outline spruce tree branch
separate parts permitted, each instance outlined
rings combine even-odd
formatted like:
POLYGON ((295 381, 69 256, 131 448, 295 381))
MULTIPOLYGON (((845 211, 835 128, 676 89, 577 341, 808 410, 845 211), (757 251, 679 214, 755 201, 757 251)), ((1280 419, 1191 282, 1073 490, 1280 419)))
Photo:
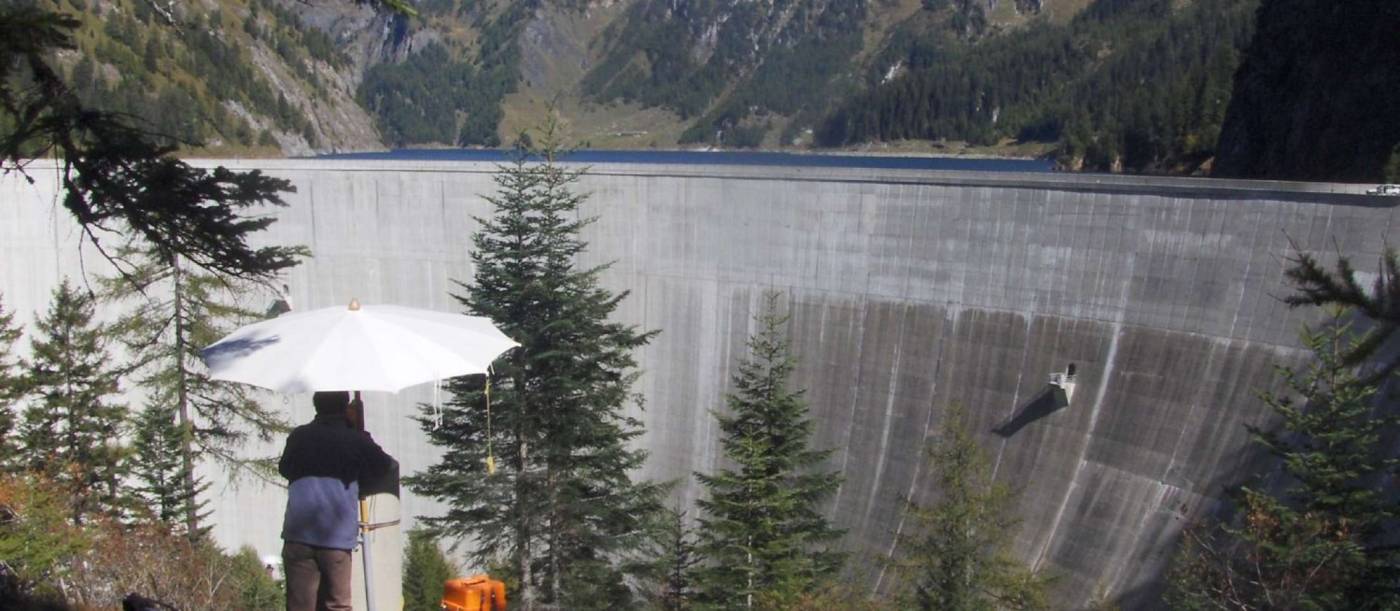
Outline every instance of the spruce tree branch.
POLYGON ((282 205, 278 192, 290 188, 289 183, 263 178, 258 172, 236 173, 218 167, 211 172, 194 168, 170 156, 173 149, 153 143, 154 136, 134 126, 128 117, 86 109, 48 62, 51 51, 74 48, 70 34, 80 25, 76 19, 34 7, 5 7, 0 14, 0 105, 15 129, 0 136, 0 164, 27 177, 24 167, 31 158, 53 155, 60 159, 64 206, 84 229, 84 235, 123 275, 129 272, 103 248, 96 231, 108 229, 107 222, 116 222, 154 244, 183 255, 201 267, 238 277, 264 280, 294 263, 305 252, 282 247, 250 248, 245 236, 270 224, 272 219, 242 218, 236 212, 258 203, 282 205), (13 87, 27 76, 35 89, 23 100, 13 87))

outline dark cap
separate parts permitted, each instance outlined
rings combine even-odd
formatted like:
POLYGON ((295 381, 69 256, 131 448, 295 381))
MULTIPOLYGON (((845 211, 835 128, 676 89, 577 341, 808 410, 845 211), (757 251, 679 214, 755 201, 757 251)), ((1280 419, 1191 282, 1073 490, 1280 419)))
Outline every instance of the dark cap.
POLYGON ((345 413, 350 402, 350 393, 346 391, 320 391, 313 394, 313 402, 317 415, 337 415, 345 413))

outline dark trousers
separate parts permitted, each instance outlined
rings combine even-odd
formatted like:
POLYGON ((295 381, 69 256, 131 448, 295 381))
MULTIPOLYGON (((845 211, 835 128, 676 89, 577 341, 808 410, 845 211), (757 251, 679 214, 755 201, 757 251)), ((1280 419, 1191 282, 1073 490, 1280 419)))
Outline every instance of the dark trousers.
POLYGON ((315 547, 293 542, 284 542, 282 553, 286 579, 287 611, 350 611, 352 592, 352 563, 350 551, 315 547))

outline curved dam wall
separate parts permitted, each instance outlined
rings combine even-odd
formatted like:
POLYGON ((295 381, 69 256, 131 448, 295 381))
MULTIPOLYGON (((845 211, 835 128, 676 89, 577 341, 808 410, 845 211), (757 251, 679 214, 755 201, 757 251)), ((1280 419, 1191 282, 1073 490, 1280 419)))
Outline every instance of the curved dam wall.
MULTIPOLYGON (((828 511, 847 532, 853 570, 886 588, 892 579, 874 559, 896 553, 903 498, 931 498, 922 451, 950 403, 965 404, 1001 479, 1021 490, 1016 552, 1024 561, 1057 576, 1057 598, 1070 607, 1104 595, 1129 608, 1152 603, 1181 526, 1208 511, 1254 456, 1243 425, 1268 422, 1256 391, 1276 385, 1273 366, 1302 362, 1296 331, 1314 313, 1287 309, 1277 298, 1289 292, 1282 273, 1292 248, 1374 262, 1397 219, 1395 200, 1364 196, 1356 186, 1091 176, 703 166, 599 165, 583 179, 590 249, 581 265, 615 262, 602 276, 608 288, 632 291, 616 316, 662 334, 640 353, 648 477, 682 480, 676 495, 688 504, 698 492, 689 474, 713 469, 719 461, 717 429, 709 410, 718 409, 766 291, 781 292, 799 365, 794 383, 808 389, 817 446, 835 449, 830 462, 845 478, 828 511), (1048 394, 1047 376, 1076 363, 1077 387, 1067 407, 1048 394)), ((223 163, 291 179, 296 188, 265 241, 309 246, 315 256, 285 276, 295 306, 302 310, 359 300, 455 310, 453 281, 471 279, 470 236, 490 210, 482 195, 492 192, 491 164, 282 160, 223 163)), ((52 175, 31 167, 35 186, 6 175, 0 183, 0 293, 22 319, 45 306, 59 277, 100 274, 104 267, 56 204, 52 175)), ((276 486, 211 470, 217 537, 228 544, 252 543, 264 554, 277 553, 283 494, 276 486)), ((434 392, 421 386, 400 395, 371 395, 369 427, 409 474, 433 461, 436 454, 407 415, 434 392)), ((300 422, 310 418, 309 397, 268 397, 300 422)), ((435 504, 405 493, 404 517, 437 512, 435 504)), ((249 452, 277 452, 281 441, 249 452)))

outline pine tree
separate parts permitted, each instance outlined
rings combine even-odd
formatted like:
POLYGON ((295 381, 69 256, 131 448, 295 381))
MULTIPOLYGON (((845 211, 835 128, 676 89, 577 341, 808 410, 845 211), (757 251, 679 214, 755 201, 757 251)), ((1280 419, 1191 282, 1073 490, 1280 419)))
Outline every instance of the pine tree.
POLYGON ((641 585, 641 601, 646 608, 668 611, 679 611, 691 608, 695 593, 693 586, 693 573, 700 559, 696 547, 696 535, 694 529, 687 523, 684 511, 678 508, 660 511, 654 518, 657 522, 649 529, 653 536, 634 552, 632 564, 636 567, 633 571, 641 585))
POLYGON ((1019 519, 1014 515, 1015 496, 1005 483, 993 481, 989 461, 970 431, 964 409, 956 403, 945 412, 942 433, 928 448, 930 470, 937 486, 938 501, 926 506, 909 501, 907 511, 911 527, 899 539, 902 552, 896 565, 909 573, 913 584, 911 605, 920 609, 960 611, 1006 609, 1048 609, 1044 579, 1028 570, 1010 555, 1010 547, 1019 519))
POLYGON ((682 611, 690 607, 690 602, 694 597, 693 572, 700 559, 696 549, 695 534, 687 525, 685 519, 685 511, 667 511, 665 528, 660 531, 663 538, 663 553, 659 559, 663 577, 662 585, 657 602, 659 607, 666 611, 682 611))
POLYGON ((79 525, 94 514, 121 515, 125 505, 121 484, 126 472, 126 448, 120 445, 125 431, 126 407, 113 401, 112 396, 119 392, 120 371, 112 366, 107 349, 109 330, 93 321, 94 300, 65 281, 54 292, 54 298, 47 314, 35 324, 39 335, 32 339, 33 355, 28 379, 35 400, 25 409, 22 430, 23 455, 28 468, 58 483, 74 499, 72 521, 79 525))
POLYGON ((627 293, 614 294, 597 286, 602 267, 577 270, 574 259, 587 247, 577 235, 592 220, 577 216, 584 197, 571 191, 580 174, 554 163, 559 144, 553 122, 544 129, 538 164, 521 157, 495 175, 494 217, 479 220, 483 229, 473 237, 475 278, 458 299, 470 314, 486 316, 522 345, 495 362, 488 414, 482 378, 459 378, 448 385, 453 397, 444 407, 440 427, 427 415, 422 420, 431 441, 444 449, 442 461, 408 480, 415 491, 448 503, 447 515, 425 520, 440 535, 472 538, 477 546, 475 558, 480 565, 509 564, 523 609, 545 604, 567 608, 624 602, 629 597, 617 556, 642 541, 648 515, 658 510, 661 485, 634 482, 630 476, 643 462, 645 453, 627 446, 641 432, 640 422, 624 413, 625 404, 639 399, 630 388, 636 376, 632 351, 646 344, 653 335, 607 320, 627 293), (493 472, 487 461, 493 448, 501 452, 500 469, 493 472))
POLYGON ((1397 144, 1392 150, 1385 164, 1382 169, 1382 179, 1388 183, 1400 183, 1400 144, 1397 144))
POLYGON ((1280 369, 1286 392, 1263 394, 1264 402, 1278 418, 1278 429, 1250 428, 1255 441, 1279 460, 1281 478, 1262 479, 1241 487, 1234 496, 1238 519, 1188 530, 1170 577, 1169 602, 1178 609, 1392 609, 1400 607, 1400 550, 1394 545, 1393 534, 1400 525, 1400 509, 1389 486, 1400 473, 1400 463, 1385 440, 1399 421, 1393 402, 1375 400, 1382 381, 1359 373, 1351 361, 1365 338, 1359 340, 1337 310, 1330 325, 1303 331, 1303 342, 1312 352, 1314 361, 1301 371, 1280 369))
POLYGON ((231 304, 236 294, 249 292, 252 288, 237 280, 187 268, 176 254, 154 250, 144 252, 125 250, 122 258, 134 262, 128 275, 107 280, 110 299, 135 303, 132 310, 119 319, 117 328, 142 377, 138 380, 148 392, 148 405, 143 415, 142 467, 137 472, 143 494, 164 520, 167 509, 179 507, 180 529, 194 537, 206 530, 200 523, 202 502, 197 498, 202 486, 195 472, 201 460, 213 459, 231 469, 251 468, 255 474, 270 477, 270 460, 248 460, 237 453, 250 436, 265 441, 289 428, 284 418, 259 404, 247 386, 212 380, 199 357, 199 349, 215 342, 240 323, 256 318, 254 313, 231 304), (168 470, 172 461, 179 463, 175 471, 168 470))
POLYGON ((18 456, 18 446, 16 438, 14 405, 23 396, 25 383, 23 372, 25 365, 13 352, 14 346, 22 333, 13 323, 14 313, 5 310, 2 299, 0 302, 0 472, 12 470, 16 466, 15 462, 18 456))
POLYGON ((695 577, 698 602, 722 608, 754 608, 762 604, 783 604, 810 592, 838 571, 845 557, 828 546, 841 535, 820 512, 818 505, 842 483, 837 473, 817 470, 831 451, 809 449, 812 425, 802 390, 789 389, 789 379, 795 366, 783 328, 788 318, 779 313, 778 294, 768 294, 764 311, 756 318, 760 329, 748 340, 749 358, 741 362, 733 381, 735 391, 727 397, 727 412, 715 414, 723 434, 722 444, 725 456, 735 466, 710 474, 696 474, 709 496, 700 502, 699 551, 705 562, 695 577))
POLYGON ((134 458, 132 474, 138 482, 135 491, 143 506, 151 512, 154 519, 169 526, 179 524, 188 529, 188 517, 193 514, 198 530, 192 531, 198 538, 206 535, 209 527, 200 525, 209 512, 204 509, 206 504, 200 497, 209 485, 196 477, 192 495, 188 489, 182 460, 184 445, 184 428, 179 424, 177 411, 161 405, 150 405, 141 411, 134 423, 136 430, 133 444, 134 458))
POLYGON ((283 584, 271 576, 253 547, 245 545, 235 554, 228 556, 229 567, 228 578, 238 587, 237 608, 243 611, 279 611, 285 609, 285 592, 283 584))
POLYGON ((409 532, 409 544, 405 551, 402 582, 403 611, 440 611, 445 581, 455 577, 457 570, 446 557, 439 546, 436 538, 426 531, 416 530, 409 532))

